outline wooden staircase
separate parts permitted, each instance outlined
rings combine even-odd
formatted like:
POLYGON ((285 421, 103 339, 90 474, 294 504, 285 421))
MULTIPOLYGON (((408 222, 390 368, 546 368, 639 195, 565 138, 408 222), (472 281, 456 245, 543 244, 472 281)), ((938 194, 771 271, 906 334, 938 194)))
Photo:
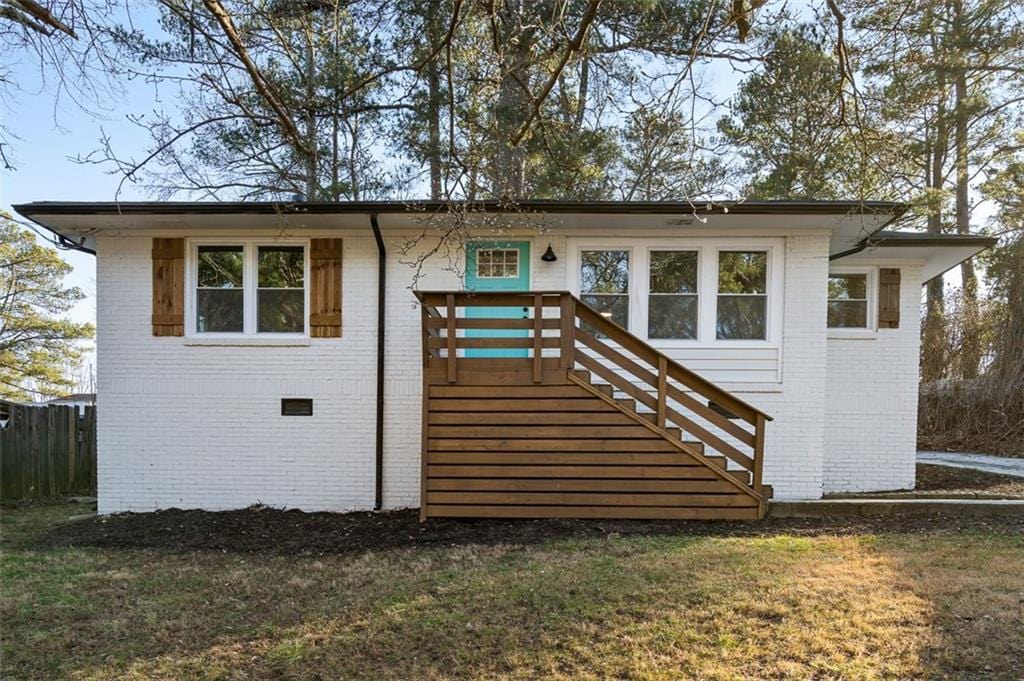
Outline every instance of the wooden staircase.
POLYGON ((532 292, 528 294, 449 292, 418 292, 423 314, 424 386, 421 494, 421 521, 431 517, 752 519, 762 517, 771 489, 760 482, 765 424, 771 417, 690 372, 566 292, 532 292), (463 357, 461 349, 523 349, 524 358, 463 357), (480 315, 479 308, 524 308, 523 319, 480 315), (505 330, 506 336, 481 338, 465 336, 465 329, 505 330), (476 308, 477 314, 465 316, 465 308, 476 308))

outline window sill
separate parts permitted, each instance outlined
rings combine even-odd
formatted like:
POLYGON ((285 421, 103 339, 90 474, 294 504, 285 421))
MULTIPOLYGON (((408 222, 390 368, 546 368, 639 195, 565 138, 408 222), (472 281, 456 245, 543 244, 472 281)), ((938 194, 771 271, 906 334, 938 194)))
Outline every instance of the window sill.
POLYGON ((875 340, 877 337, 877 331, 873 329, 828 329, 827 336, 828 339, 848 340, 875 340))
POLYGON ((235 338, 227 337, 185 337, 184 346, 198 346, 205 347, 214 346, 237 347, 304 347, 310 345, 310 339, 306 337, 272 338, 250 337, 239 337, 235 338))

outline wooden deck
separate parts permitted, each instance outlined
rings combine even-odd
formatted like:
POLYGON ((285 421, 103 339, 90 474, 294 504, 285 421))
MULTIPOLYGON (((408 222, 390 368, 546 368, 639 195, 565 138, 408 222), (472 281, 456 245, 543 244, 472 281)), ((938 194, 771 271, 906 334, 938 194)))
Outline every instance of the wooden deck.
POLYGON ((766 415, 693 374, 564 292, 519 294, 419 293, 423 314, 424 380, 421 520, 433 517, 754 519, 762 516, 768 491, 760 482, 766 415), (532 313, 523 319, 463 315, 467 307, 522 306, 532 313), (462 349, 523 348, 529 352, 526 358, 462 357, 462 349), (524 336, 512 338, 465 338, 459 331, 470 328, 523 329, 524 336), (731 420, 719 413, 722 407, 738 418, 731 420))

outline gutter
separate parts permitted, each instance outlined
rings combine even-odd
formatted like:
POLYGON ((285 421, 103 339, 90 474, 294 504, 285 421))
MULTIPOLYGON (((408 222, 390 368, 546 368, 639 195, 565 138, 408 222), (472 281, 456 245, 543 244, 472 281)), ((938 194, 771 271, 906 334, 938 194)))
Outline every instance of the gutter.
POLYGON ((325 214, 444 213, 460 209, 489 213, 504 212, 586 213, 601 214, 790 214, 904 213, 907 204, 888 201, 812 201, 808 200, 680 201, 582 201, 526 200, 515 202, 491 200, 468 202, 413 199, 405 201, 294 202, 250 201, 162 202, 158 201, 118 202, 36 202, 13 205, 14 210, 24 216, 91 215, 148 215, 293 214, 320 215, 325 214))
POLYGON ((55 236, 58 246, 66 250, 72 250, 82 252, 96 257, 96 251, 85 246, 81 243, 76 242, 53 228, 38 221, 28 215, 22 214, 22 217, 43 229, 51 233, 55 236))
POLYGON ((377 328, 377 355, 375 461, 375 496, 374 511, 382 510, 383 500, 384 410, 385 349, 386 287, 386 250, 378 221, 378 213, 370 213, 370 222, 378 252, 377 328))
POLYGON ((864 239, 851 249, 829 256, 829 262, 862 252, 869 247, 883 247, 887 248, 896 247, 947 246, 955 247, 960 246, 980 246, 982 250, 992 247, 998 242, 997 238, 982 235, 968 234, 964 235, 958 234, 934 236, 925 233, 921 233, 919 238, 887 238, 885 233, 880 234, 878 230, 864 239))

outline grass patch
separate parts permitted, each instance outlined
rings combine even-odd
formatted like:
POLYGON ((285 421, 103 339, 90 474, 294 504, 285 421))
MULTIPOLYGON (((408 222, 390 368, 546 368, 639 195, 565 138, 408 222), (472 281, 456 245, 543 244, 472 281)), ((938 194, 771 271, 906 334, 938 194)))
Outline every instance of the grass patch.
MULTIPOLYGON (((411 516, 377 516, 370 522, 391 523, 390 535, 407 534, 407 541, 349 551, 342 534, 336 550, 278 552, 274 541, 244 543, 245 550, 223 548, 230 538, 210 535, 216 546, 175 547, 175 527, 233 523, 231 532, 263 537, 302 532, 330 518, 262 511, 229 518, 212 514, 189 516, 151 514, 62 524, 83 507, 63 504, 2 511, 2 677, 51 679, 252 678, 364 678, 368 679, 533 678, 743 679, 784 678, 1019 678, 1024 649, 1024 539, 1016 526, 957 525, 940 530, 900 527, 818 527, 770 522, 741 525, 676 524, 450 524, 419 529, 411 516), (168 527, 162 546, 153 545, 154 527, 168 527)), ((354 521, 336 516, 339 529, 354 521)))

